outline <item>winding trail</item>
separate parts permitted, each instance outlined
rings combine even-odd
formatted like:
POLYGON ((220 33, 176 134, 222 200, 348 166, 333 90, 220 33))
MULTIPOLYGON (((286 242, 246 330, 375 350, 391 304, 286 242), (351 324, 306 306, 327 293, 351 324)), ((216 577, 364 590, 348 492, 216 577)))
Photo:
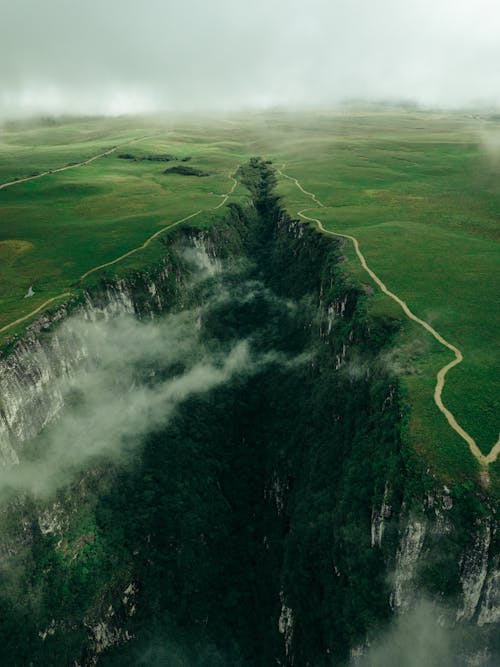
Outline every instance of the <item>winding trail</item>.
POLYGON ((110 149, 78 163, 68 165, 39 173, 39 174, 21 178, 6 183, 0 184, 0 190, 17 184, 41 178, 48 175, 57 173, 87 165, 98 159, 109 155, 117 150, 118 146, 115 146, 110 149))
MULTIPOLYGON (((454 367, 463 361, 463 356, 461 351, 442 336, 427 322, 418 317, 411 311, 406 302, 390 291, 384 283, 368 265, 364 256, 360 249, 358 240, 352 235, 332 231, 325 228, 319 219, 308 216, 303 212, 309 209, 303 209, 297 213, 303 219, 316 224, 319 230, 327 234, 348 239, 353 243, 354 248, 363 268, 384 293, 396 302, 402 309, 408 318, 416 322, 425 329, 441 344, 453 352, 455 358, 438 371, 436 384, 434 392, 434 401, 440 412, 444 415, 452 429, 467 443, 472 454, 482 467, 486 467, 497 459, 500 453, 500 437, 487 455, 483 454, 472 436, 460 426, 452 412, 443 404, 442 395, 447 373, 454 367)), ((281 176, 290 180, 306 195, 312 199, 318 207, 324 208, 324 204, 312 193, 304 189, 298 180, 284 173, 285 164, 277 171, 281 176)))
POLYGON ((57 300, 71 296, 71 292, 65 292, 49 299, 43 303, 37 308, 26 315, 0 328, 0 334, 21 323, 25 321, 44 309, 51 303, 57 300))
POLYGON ((174 222, 159 230, 149 237, 147 239, 143 244, 123 254, 115 259, 92 268, 82 275, 78 280, 81 282, 90 275, 104 268, 111 266, 136 253, 148 247, 151 242, 160 235, 186 221, 193 218, 201 213, 204 209, 201 209, 196 212, 174 222))
POLYGON ((227 201, 230 196, 234 191, 238 183, 236 179, 231 175, 229 177, 233 182, 233 184, 230 190, 226 193, 222 195, 218 195, 223 198, 221 202, 216 207, 215 205, 214 210, 216 210, 224 205, 227 201))
MULTIPOLYGON (((130 256, 135 253, 147 248, 154 239, 165 232, 198 215, 202 212, 202 208, 200 210, 174 222, 159 230, 152 235, 141 245, 127 252, 115 259, 92 268, 88 271, 78 278, 78 282, 82 282, 88 276, 102 269, 115 264, 130 256)), ((60 299, 70 297, 73 293, 66 291, 49 299, 32 311, 24 316, 15 320, 0 328, 0 335, 17 325, 29 319, 44 309, 53 302, 60 299)))
POLYGON ((37 179, 42 177, 76 168, 90 164, 96 160, 111 154, 116 151, 119 147, 131 144, 154 135, 147 135, 142 137, 138 137, 115 146, 101 153, 95 155, 80 162, 53 169, 47 170, 38 174, 21 178, 1 184, 0 185, 0 190, 17 184, 37 179))
MULTIPOLYGON (((144 243, 112 260, 97 266, 90 269, 77 279, 79 283, 92 274, 104 268, 111 266, 136 253, 147 248, 154 239, 169 230, 199 215, 205 209, 201 209, 193 213, 169 224, 148 237, 144 243)), ((0 328, 0 334, 1 334, 29 319, 44 309, 53 302, 71 296, 72 292, 66 291, 49 299, 32 311, 0 328)), ((24 181, 29 180, 68 169, 87 164, 92 161, 109 154, 116 150, 118 146, 115 147, 80 163, 73 165, 46 172, 42 174, 24 179, 24 181)), ((224 205, 229 197, 234 191, 238 183, 234 177, 230 174, 229 178, 234 182, 231 188, 225 195, 219 195, 224 198, 221 203, 213 208, 217 209, 224 205)), ((16 183, 22 182, 20 179, 6 184, 0 185, 0 189, 16 183)), ((140 139, 133 139, 129 144, 140 139)))

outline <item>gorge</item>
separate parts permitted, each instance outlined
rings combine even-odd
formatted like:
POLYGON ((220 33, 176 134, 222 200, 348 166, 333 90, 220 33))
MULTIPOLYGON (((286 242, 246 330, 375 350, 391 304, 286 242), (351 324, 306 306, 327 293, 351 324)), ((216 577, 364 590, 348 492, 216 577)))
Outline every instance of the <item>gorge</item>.
POLYGON ((280 207, 272 165, 254 158, 237 175, 252 193, 250 205, 228 204, 225 220, 205 230, 180 228, 166 237, 162 263, 118 281, 102 280, 98 286, 38 319, 21 340, 6 348, 0 362, 1 537, 0 544, 2 634, 0 659, 12 665, 394 665, 401 664, 401 650, 415 653, 415 665, 494 665, 499 660, 500 576, 494 500, 470 480, 446 486, 404 442, 406 402, 387 355, 399 321, 367 313, 367 296, 343 270, 340 243, 289 217, 280 207), (402 650, 399 633, 407 636, 402 650))

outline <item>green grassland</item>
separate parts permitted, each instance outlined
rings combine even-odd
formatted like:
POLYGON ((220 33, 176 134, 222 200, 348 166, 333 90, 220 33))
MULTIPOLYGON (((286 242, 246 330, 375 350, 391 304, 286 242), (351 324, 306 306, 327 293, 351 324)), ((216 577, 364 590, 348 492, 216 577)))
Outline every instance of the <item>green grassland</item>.
MULTIPOLYGON (((80 161, 118 145, 117 151, 88 165, 0 189, 0 329, 63 291, 80 289, 80 277, 94 266, 109 262, 143 243, 151 235, 182 218, 202 210, 189 224, 205 225, 219 218, 221 195, 229 191, 238 166, 256 154, 270 159, 321 199, 326 208, 320 209, 289 180, 279 179, 278 189, 285 207, 295 216, 302 209, 321 220, 327 229, 356 236, 368 263, 386 285, 464 354, 464 362, 448 374, 443 400, 486 454, 498 437, 499 389, 497 336, 499 305, 498 289, 500 196, 500 152, 494 152, 500 132, 499 120, 467 114, 444 114, 382 108, 331 112, 246 114, 224 119, 174 118, 68 119, 57 122, 6 125, 0 134, 0 183, 80 161), (162 173, 177 163, 119 159, 121 151, 140 157, 165 154, 192 159, 186 164, 209 174, 206 178, 162 173), (31 283, 36 293, 32 299, 23 299, 31 283)), ((432 400, 436 372, 452 357, 423 330, 406 319, 396 304, 376 290, 366 301, 371 312, 397 317, 404 323, 395 348, 386 359, 400 375, 409 410, 408 439, 446 480, 476 474, 477 466, 464 442, 452 431, 432 400)), ((145 266, 159 256, 161 247, 158 242, 105 270, 110 275, 145 266)), ((344 269, 371 293, 371 278, 363 272, 349 242, 343 244, 344 269)), ((248 194, 239 184, 228 201, 243 202, 248 194)), ((495 484, 497 464, 489 467, 495 484)))
MULTIPOLYGON (((500 256, 498 243, 500 211, 500 155, 495 155, 487 141, 498 138, 498 122, 458 115, 450 116, 436 114, 380 112, 318 115, 315 124, 304 118, 302 135, 296 130, 292 146, 274 154, 274 159, 286 162, 286 172, 319 197, 326 208, 319 209, 289 181, 281 181, 281 192, 291 212, 307 208, 307 215, 319 218, 327 229, 356 236, 369 265, 394 293, 407 302, 412 310, 463 351, 465 361, 448 375, 443 398, 460 423, 475 439, 485 454, 498 439, 499 389, 497 332, 499 312, 498 275, 500 256)), ((406 320, 399 342, 402 351, 418 349, 402 379, 411 408, 409 434, 412 444, 440 468, 453 473, 465 469, 472 471, 474 462, 461 438, 453 433, 431 400, 437 371, 453 357, 418 326, 406 320)), ((374 311, 401 317, 402 313, 390 299, 380 293, 368 301, 374 311)), ((345 248, 350 270, 361 283, 371 284, 348 243, 345 248)))
MULTIPOLYGON (((203 130, 198 141, 194 135, 179 134, 168 128, 157 128, 154 123, 146 138, 144 127, 115 131, 102 139, 103 131, 97 127, 86 145, 79 143, 80 126, 72 124, 69 130, 75 134, 74 162, 85 159, 115 145, 119 147, 116 152, 83 166, 13 185, 0 191, 0 328, 35 308, 48 299, 79 285, 80 277, 95 266, 109 262, 138 246, 159 230, 199 210, 213 213, 222 200, 220 196, 232 187, 229 177, 240 164, 217 134, 211 142, 203 130), (191 157, 189 164, 208 173, 207 177, 189 177, 162 173, 170 163, 119 159, 121 145, 139 156, 170 154, 180 158, 191 157), (34 286, 35 296, 28 300, 23 298, 30 284, 34 286)), ((40 131, 40 142, 44 142, 44 152, 34 151, 38 171, 66 165, 69 148, 58 143, 69 140, 67 128, 55 127, 53 137, 45 126, 40 131)), ((8 179, 14 173, 23 178, 32 172, 25 164, 25 142, 21 141, 18 132, 2 135, 2 154, 8 163, 3 166, 8 179)), ((157 242, 146 252, 132 256, 114 269, 139 268, 159 254, 161 247, 157 242)), ((36 131, 29 129, 30 141, 36 145, 36 131)), ((95 121, 95 125, 108 125, 110 121, 95 121)), ((236 190, 232 199, 239 198, 236 190)))

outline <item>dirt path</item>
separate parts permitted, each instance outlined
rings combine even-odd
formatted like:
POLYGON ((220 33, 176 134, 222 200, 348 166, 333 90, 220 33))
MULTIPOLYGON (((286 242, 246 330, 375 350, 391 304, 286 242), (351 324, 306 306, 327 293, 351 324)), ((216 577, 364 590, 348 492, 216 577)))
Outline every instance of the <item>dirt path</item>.
MULTIPOLYGON (((82 282, 85 278, 101 269, 115 264, 135 253, 146 248, 154 239, 163 233, 200 214, 202 209, 192 214, 172 223, 156 232, 152 235, 140 246, 133 249, 111 261, 92 268, 81 276, 78 280, 82 282)), ((0 334, 29 319, 44 309, 54 301, 71 296, 71 292, 64 292, 46 301, 38 307, 26 315, 0 328, 0 334)))
POLYGON ((17 184, 37 179, 42 177, 87 165, 96 160, 111 154, 116 151, 120 147, 125 146, 156 135, 147 135, 142 137, 138 137, 123 143, 124 144, 117 145, 103 152, 93 156, 83 161, 76 163, 53 169, 42 172, 36 175, 20 178, 0 185, 0 190, 17 184))
POLYGON ((229 197, 234 191, 236 187, 238 182, 237 181, 231 174, 229 177, 233 182, 233 184, 230 190, 226 193, 222 195, 218 195, 223 198, 221 202, 216 207, 215 205, 214 210, 216 210, 224 205, 227 201, 229 197))
POLYGON ((198 215, 202 212, 202 208, 196 212, 185 217, 159 230, 152 235, 141 245, 127 252, 115 259, 103 264, 94 267, 85 273, 79 278, 79 282, 81 282, 90 275, 102 269, 113 265, 119 262, 135 253, 147 248, 152 241, 161 234, 198 215))
MULTIPOLYGON (((137 252, 147 248, 150 243, 158 236, 184 222, 197 216, 204 211, 201 209, 196 212, 185 217, 159 230, 152 235, 140 246, 133 249, 111 261, 95 267, 83 274, 79 279, 80 282, 93 273, 104 268, 115 264, 137 252)), ((228 177, 234 182, 228 193, 221 195, 223 199, 221 203, 217 205, 214 209, 217 209, 224 205, 229 197, 234 191, 237 185, 237 180, 232 176, 228 177)))
POLYGON ((37 308, 26 315, 0 328, 0 334, 21 323, 32 317, 34 315, 41 311, 51 303, 57 300, 71 296, 71 292, 65 292, 49 299, 37 308))
POLYGON ((115 146, 110 149, 85 160, 81 162, 50 170, 32 176, 20 178, 0 185, 0 190, 17 184, 41 178, 48 175, 62 172, 67 170, 77 168, 89 164, 98 159, 109 155, 117 150, 118 146, 115 146))
MULTIPOLYGON (((474 439, 458 423, 454 415, 443 403, 442 394, 447 373, 454 367, 463 361, 462 352, 438 333, 431 325, 414 314, 405 302, 387 288, 383 282, 368 265, 365 258, 360 249, 358 240, 350 235, 327 230, 317 218, 310 217, 303 212, 308 209, 304 209, 297 214, 305 220, 315 223, 322 232, 334 236, 349 239, 353 244, 357 255, 363 268, 386 295, 398 303, 408 318, 416 322, 425 329, 441 344, 453 352, 455 358, 437 372, 437 380, 434 392, 434 401, 437 407, 446 418, 451 427, 468 445, 472 454, 484 468, 495 461, 500 453, 500 438, 486 456, 482 453, 474 439)), ((307 191, 302 187, 298 180, 285 174, 282 170, 277 169, 278 173, 283 177, 293 181, 297 187, 320 207, 325 207, 322 203, 314 194, 307 191)))
MULTIPOLYGON (((115 259, 92 268, 83 274, 78 280, 80 282, 92 274, 104 268, 111 266, 136 253, 147 248, 153 240, 165 232, 197 216, 203 212, 203 208, 162 228, 147 238, 145 242, 139 246, 121 255, 115 259)), ((46 301, 41 305, 26 315, 0 328, 0 334, 29 319, 41 311, 51 303, 57 300, 71 296, 71 292, 64 292, 46 301)), ((219 205, 215 207, 217 209, 224 205, 229 197, 234 191, 237 185, 237 180, 232 176, 228 177, 234 182, 229 192, 221 196, 225 198, 219 205)), ((118 147, 116 147, 108 151, 92 158, 78 165, 74 165, 57 170, 61 171, 74 166, 80 166, 112 152, 118 147)), ((42 176, 40 175, 24 180, 29 180, 42 176)), ((21 181, 15 181, 12 183, 17 183, 21 181)), ((53 171, 45 173, 55 173, 53 171)))

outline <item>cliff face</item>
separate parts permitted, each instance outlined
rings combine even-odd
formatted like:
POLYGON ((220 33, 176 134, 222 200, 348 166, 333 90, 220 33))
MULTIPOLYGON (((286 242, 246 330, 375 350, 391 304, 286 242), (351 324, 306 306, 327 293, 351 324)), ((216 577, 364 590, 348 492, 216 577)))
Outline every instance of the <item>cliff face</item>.
POLYGON ((167 305, 167 295, 171 287, 173 266, 164 266, 153 273, 136 276, 129 281, 121 280, 114 283, 106 283, 91 293, 85 292, 79 301, 42 317, 30 326, 27 333, 6 358, 0 359, 0 465, 18 464, 22 443, 34 437, 55 418, 64 406, 59 378, 70 377, 88 360, 89 353, 78 327, 65 326, 63 333, 57 325, 79 316, 90 322, 114 318, 126 314, 144 317, 151 317, 161 312, 167 305))
MULTIPOLYGON (((410 467, 398 433, 401 416, 397 381, 384 366, 382 353, 396 327, 395 323, 367 317, 361 294, 341 273, 337 245, 287 216, 270 199, 268 183, 255 208, 229 208, 227 220, 210 230, 177 236, 163 265, 153 272, 102 285, 79 300, 38 320, 0 365, 0 451, 4 467, 23 466, 26 445, 67 409, 59 380, 96 361, 74 322, 112 320, 127 314, 146 321, 188 304, 198 312, 196 326, 217 350, 233 339, 249 341, 259 361, 204 396, 187 399, 167 426, 156 427, 126 466, 98 462, 53 497, 41 499, 9 498, 1 517, 5 524, 0 552, 3 572, 21 559, 27 572, 19 585, 1 590, 0 609, 8 609, 14 594, 20 617, 29 618, 23 650, 19 633, 5 643, 12 664, 46 664, 86 664, 163 664, 263 664, 328 665, 362 661, 375 633, 395 615, 409 614, 423 596, 443 606, 446 626, 467 629, 454 664, 493 664, 499 655, 494 633, 500 614, 498 535, 493 511, 475 488, 447 488, 429 481, 415 492, 415 469, 410 467)), ((0 632, 13 635, 7 624, 0 632)))
POLYGON ((494 512, 485 516, 476 516, 465 544, 461 544, 457 534, 457 519, 452 515, 453 501, 448 488, 444 486, 428 497, 431 510, 426 516, 417 517, 404 511, 400 511, 400 540, 396 554, 394 577, 394 588, 391 598, 391 607, 397 612, 404 612, 411 608, 425 591, 419 578, 422 569, 430 561, 447 570, 442 576, 456 579, 456 587, 452 605, 454 619, 456 623, 471 622, 481 628, 494 627, 500 620, 500 604, 498 544, 497 529, 494 512), (455 537, 452 561, 445 555, 448 542, 455 537))

